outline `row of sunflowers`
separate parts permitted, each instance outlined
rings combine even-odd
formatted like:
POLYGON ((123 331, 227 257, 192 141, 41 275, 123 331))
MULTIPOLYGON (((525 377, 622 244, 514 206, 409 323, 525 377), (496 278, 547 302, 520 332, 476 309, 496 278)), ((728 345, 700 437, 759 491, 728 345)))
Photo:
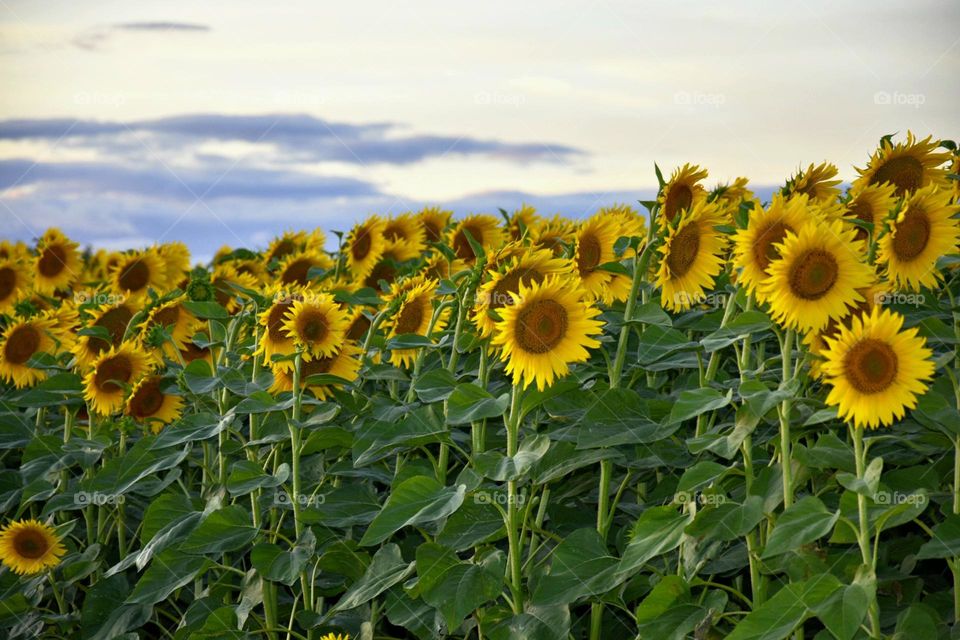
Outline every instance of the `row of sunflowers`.
POLYGON ((441 208, 361 220, 348 233, 286 232, 263 250, 223 247, 207 266, 193 266, 185 244, 174 242, 126 252, 86 251, 55 228, 32 243, 0 242, 0 505, 0 623, 9 637, 531 638, 688 637, 782 638, 805 633, 825 638, 946 636, 960 617, 960 308, 955 301, 960 230, 960 157, 953 143, 908 135, 900 143, 887 135, 847 188, 830 162, 801 168, 763 203, 744 177, 708 190, 706 169, 686 164, 660 180, 656 201, 605 207, 584 220, 541 216, 533 207, 456 218, 441 208))

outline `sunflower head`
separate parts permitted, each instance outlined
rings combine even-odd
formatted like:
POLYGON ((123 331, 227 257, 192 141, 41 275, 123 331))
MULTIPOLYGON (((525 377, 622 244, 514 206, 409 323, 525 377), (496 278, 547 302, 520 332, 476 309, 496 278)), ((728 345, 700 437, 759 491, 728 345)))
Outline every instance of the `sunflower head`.
POLYGON ((34 284, 37 291, 44 294, 51 294, 57 289, 65 287, 79 277, 82 271, 82 265, 77 243, 70 240, 61 232, 57 229, 51 228, 38 240, 34 284))
POLYGON ((426 242, 438 242, 442 241, 444 237, 452 216, 452 211, 442 209, 438 207, 425 207, 417 214, 416 219, 423 229, 426 242))
POLYGON ((725 214, 725 217, 731 220, 737 212, 742 202, 754 200, 754 194, 748 187, 749 180, 745 177, 738 177, 731 183, 717 185, 709 194, 708 199, 717 203, 725 214))
POLYGON ((922 287, 936 288, 942 276, 937 268, 937 261, 942 256, 955 253, 960 239, 960 222, 954 216, 960 210, 960 206, 951 203, 951 192, 939 189, 933 184, 917 191, 907 198, 897 217, 888 223, 888 232, 879 239, 878 262, 885 266, 887 278, 898 288, 917 291, 922 287))
POLYGON ((200 324, 196 316, 184 306, 182 297, 178 297, 157 305, 150 311, 141 329, 141 335, 146 336, 153 332, 162 331, 164 335, 162 349, 172 358, 176 358, 176 352, 184 348, 200 324))
MULTIPOLYGON (((441 331, 445 328, 449 311, 446 307, 434 320, 434 300, 438 282, 424 277, 416 277, 394 285, 389 301, 397 306, 396 311, 385 324, 389 338, 411 334, 429 337, 432 333, 441 331)), ((392 349, 390 359, 391 364, 398 367, 408 367, 412 365, 418 353, 418 349, 392 349)))
POLYGON ((0 561, 12 571, 20 575, 33 575, 57 566, 66 552, 59 536, 52 527, 37 520, 29 519, 11 522, 0 528, 0 561))
POLYGON ((498 218, 484 214, 469 215, 461 220, 450 234, 449 244, 458 258, 472 264, 477 258, 468 236, 486 251, 496 250, 503 244, 505 237, 504 230, 500 227, 498 218))
POLYGON ((117 294, 133 300, 140 300, 145 299, 149 290, 153 290, 159 293, 165 292, 168 279, 167 265, 154 249, 150 249, 142 251, 136 251, 126 254, 122 254, 112 269, 111 276, 111 289, 117 294))
POLYGON ((302 231, 287 231, 272 241, 265 252, 264 260, 269 265, 275 262, 279 263, 288 257, 304 250, 307 244, 307 234, 302 231))
POLYGON ((398 261, 404 261, 418 258, 426 246, 425 238, 426 234, 423 228, 412 214, 406 213, 391 218, 386 221, 383 228, 383 235, 386 241, 386 250, 390 252, 397 257, 398 261))
POLYGON ((245 291, 253 292, 259 290, 259 282, 256 277, 249 273, 240 271, 232 261, 215 267, 211 276, 210 283, 214 291, 214 300, 232 314, 241 307, 240 296, 245 297, 249 295, 245 291))
POLYGON ((537 225, 540 219, 535 208, 531 205, 524 203, 510 215, 507 225, 507 232, 511 240, 518 241, 529 234, 531 230, 537 225))
POLYGON ((23 262, 10 258, 0 258, 0 314, 8 313, 12 311, 21 297, 25 295, 33 284, 26 266, 23 262))
POLYGON ((854 182, 853 189, 857 190, 866 185, 890 183, 894 188, 896 196, 902 196, 932 184, 945 189, 950 187, 946 170, 939 168, 951 158, 948 153, 936 151, 940 143, 929 136, 922 140, 917 140, 912 132, 908 132, 906 141, 894 144, 889 136, 882 138, 880 146, 870 159, 865 169, 856 169, 861 176, 854 182))
POLYGON ((135 344, 127 342, 104 353, 94 361, 91 369, 84 378, 85 398, 94 410, 102 415, 111 415, 122 409, 127 390, 138 382, 140 378, 152 370, 154 363, 153 357, 145 353, 135 344))
POLYGON ((703 299, 705 290, 712 287, 716 276, 722 271, 724 263, 723 254, 727 238, 716 230, 715 226, 722 223, 722 214, 717 204, 702 198, 672 223, 663 227, 664 239, 658 250, 661 254, 656 283, 662 290, 661 303, 664 308, 677 312, 685 310, 703 299))
POLYGON ((556 256, 562 256, 566 254, 568 247, 575 244, 576 236, 576 227, 573 222, 556 214, 553 218, 542 221, 534 227, 532 235, 534 246, 550 250, 556 256))
POLYGON ((362 280, 368 276, 382 256, 386 247, 385 222, 378 216, 371 216, 353 227, 346 239, 343 250, 346 255, 347 266, 354 279, 362 280))
POLYGON ((289 255, 283 260, 278 268, 278 276, 282 284, 306 286, 311 282, 310 273, 311 269, 331 269, 334 265, 331 259, 325 254, 317 250, 310 250, 289 255))
MULTIPOLYGON (((318 400, 324 400, 331 396, 334 389, 339 389, 342 385, 335 383, 320 383, 310 380, 311 376, 328 375, 351 382, 358 378, 361 363, 360 356, 362 350, 353 341, 345 341, 338 345, 336 350, 327 356, 304 358, 301 363, 300 377, 303 388, 308 389, 318 400)), ((271 394, 293 391, 293 366, 290 361, 271 363, 274 381, 270 389, 271 394)))
POLYGON ((806 195, 812 202, 828 202, 837 198, 840 191, 837 185, 841 184, 841 180, 836 178, 839 169, 833 164, 825 162, 819 165, 810 164, 808 168, 799 171, 788 180, 783 190, 783 194, 788 197, 798 194, 806 195))
POLYGON ((129 302, 125 301, 102 305, 91 312, 86 322, 86 326, 97 330, 100 335, 79 335, 72 351, 81 366, 85 367, 91 364, 99 355, 113 347, 120 345, 131 321, 137 313, 137 308, 129 302))
MULTIPOLYGON (((857 220, 872 227, 874 238, 881 229, 881 225, 895 207, 897 203, 894 186, 889 183, 862 186, 857 192, 852 193, 846 209, 846 217, 850 220, 857 220)), ((856 228, 856 239, 863 242, 869 241, 870 234, 866 228, 852 223, 856 228)))
POLYGON ((171 242, 158 245, 155 249, 157 254, 165 264, 165 279, 164 288, 170 290, 179 287, 186 281, 190 268, 190 251, 183 242, 171 242))
POLYGON ((666 221, 673 221, 678 215, 692 207, 698 200, 706 198, 707 194, 706 190, 700 183, 707 178, 708 172, 696 165, 686 164, 675 170, 668 181, 663 185, 658 197, 661 213, 666 221))
POLYGON ((926 346, 926 340, 918 336, 916 328, 902 330, 903 317, 894 312, 875 307, 869 315, 854 318, 849 327, 843 326, 836 337, 826 337, 827 349, 823 366, 824 380, 831 387, 826 404, 838 407, 839 415, 857 428, 887 426, 903 417, 906 409, 915 408, 917 397, 925 392, 934 372, 932 353, 926 346))
POLYGON ((59 338, 56 323, 51 319, 42 315, 26 320, 16 320, 6 327, 0 340, 0 377, 20 388, 31 386, 47 378, 47 371, 30 366, 31 359, 43 353, 54 354, 57 350, 55 338, 59 338))
POLYGON ((506 362, 506 373, 512 376, 514 383, 525 387, 535 384, 540 391, 552 385, 555 379, 567 375, 570 364, 589 360, 589 348, 599 347, 600 342, 594 337, 601 333, 602 323, 594 318, 601 312, 586 301, 586 293, 571 277, 551 276, 542 281, 527 286, 521 283, 514 303, 501 309, 501 319, 496 323, 492 340, 493 345, 500 347, 500 358, 506 362))
POLYGON ((862 243, 857 242, 853 231, 845 228, 839 220, 828 222, 809 222, 795 233, 788 233, 778 247, 780 257, 770 263, 767 276, 759 285, 759 292, 770 305, 772 317, 783 325, 803 331, 818 330, 826 326, 831 318, 842 318, 864 298, 860 292, 874 283, 874 270, 866 263, 862 243))
POLYGON ((167 391, 169 381, 161 376, 152 375, 143 377, 133 388, 125 406, 124 414, 139 423, 149 425, 153 433, 159 433, 163 426, 172 422, 180 417, 184 403, 182 398, 167 391))
POLYGON ((349 324, 349 317, 331 295, 324 293, 307 293, 299 300, 294 301, 286 316, 283 327, 288 337, 294 341, 294 345, 311 357, 321 357, 331 355, 339 348, 349 324))

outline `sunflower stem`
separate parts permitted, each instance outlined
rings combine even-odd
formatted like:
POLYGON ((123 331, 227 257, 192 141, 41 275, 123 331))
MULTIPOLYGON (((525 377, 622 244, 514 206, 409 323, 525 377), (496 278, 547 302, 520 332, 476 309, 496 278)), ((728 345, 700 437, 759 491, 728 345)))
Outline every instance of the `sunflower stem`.
MULTIPOLYGON (((292 506, 296 539, 300 541, 303 531, 300 503, 301 491, 300 460, 300 425, 302 406, 301 373, 302 353, 298 351, 294 358, 293 381, 293 395, 292 418, 288 423, 291 442, 291 450, 292 506)), ((303 596, 303 606, 306 611, 312 611, 311 607, 312 603, 309 596, 307 575, 304 569, 300 575, 301 585, 303 596)))
MULTIPOLYGON (((512 479, 508 481, 507 525, 510 571, 510 587, 512 598, 512 606, 514 613, 519 615, 523 610, 522 563, 522 552, 519 527, 519 494, 516 480, 512 479)), ((511 403, 507 424, 507 457, 511 458, 516 455, 518 447, 520 415, 520 402, 522 395, 522 389, 519 385, 513 384, 511 403)))
MULTIPOLYGON (((876 562, 870 548, 869 524, 866 500, 866 496, 858 491, 857 495, 858 511, 858 543, 861 553, 863 565, 870 569, 871 575, 876 576, 876 562)), ((852 430, 857 478, 863 482, 866 468, 866 452, 863 441, 863 427, 854 427, 852 430)), ((881 638, 878 606, 874 589, 868 605, 868 613, 870 618, 871 632, 871 638, 881 638)))
MULTIPOLYGON (((782 401, 779 409, 781 462, 783 481, 783 487, 784 509, 789 508, 793 503, 792 466, 791 446, 790 423, 791 401, 788 397, 782 401)), ((781 344, 782 358, 782 384, 786 384, 788 380, 792 380, 793 371, 792 364, 792 356, 794 332, 791 328, 786 334, 781 344)))

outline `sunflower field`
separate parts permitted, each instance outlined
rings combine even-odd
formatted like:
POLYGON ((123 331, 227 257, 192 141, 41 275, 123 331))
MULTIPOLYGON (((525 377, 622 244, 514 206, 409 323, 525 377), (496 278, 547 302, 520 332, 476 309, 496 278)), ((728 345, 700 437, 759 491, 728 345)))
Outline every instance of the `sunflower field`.
POLYGON ((802 168, 762 200, 744 177, 709 189, 707 171, 691 164, 661 175, 657 200, 600 209, 586 219, 541 216, 532 207, 456 218, 441 208, 363 219, 348 232, 288 231, 264 249, 223 247, 207 265, 195 266, 181 242, 121 252, 85 251, 55 228, 30 243, 2 241, 0 257, 0 636, 7 638, 160 638, 589 640, 649 638, 821 638, 960 638, 960 205, 960 156, 954 143, 909 135, 884 137, 848 186, 830 162, 802 168))

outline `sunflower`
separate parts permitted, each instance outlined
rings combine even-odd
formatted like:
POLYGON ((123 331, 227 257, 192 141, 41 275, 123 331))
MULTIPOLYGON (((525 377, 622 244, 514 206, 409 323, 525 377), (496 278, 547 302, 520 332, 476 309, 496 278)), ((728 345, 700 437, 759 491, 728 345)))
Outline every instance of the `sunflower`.
POLYGON ((725 217, 732 220, 734 216, 738 211, 741 203, 745 201, 750 201, 754 200, 754 194, 748 187, 749 180, 745 177, 738 177, 732 183, 724 184, 719 184, 709 194, 708 199, 717 203, 723 212, 725 217))
POLYGON ((306 234, 302 231, 295 232, 291 231, 287 231, 280 236, 275 238, 270 244, 265 254, 264 260, 268 265, 275 261, 279 262, 292 255, 303 251, 307 243, 307 239, 306 234))
POLYGON ((387 242, 387 249, 395 255, 398 261, 404 261, 418 258, 426 246, 424 229, 410 213, 405 213, 387 220, 383 228, 383 235, 387 242))
POLYGON ((839 334, 842 327, 851 327, 854 318, 869 316, 873 309, 882 304, 886 291, 881 285, 876 285, 857 291, 864 299, 849 310, 851 312, 841 318, 831 318, 825 326, 818 330, 812 330, 804 334, 803 341, 813 356, 810 362, 810 373, 813 378, 820 378, 822 374, 822 356, 826 349, 826 338, 836 338, 839 334))
POLYGON ((167 393, 165 389, 169 381, 161 376, 152 375, 143 377, 133 388, 130 396, 125 405, 124 414, 141 423, 149 424, 153 433, 159 433, 165 425, 177 420, 181 416, 184 400, 178 395, 167 393))
POLYGON ((343 635, 330 632, 321 637, 320 640, 350 640, 350 634, 343 635))
POLYGON ((228 262, 215 267, 211 276, 210 283, 213 287, 215 292, 215 300, 230 313, 236 312, 241 306, 238 296, 245 296, 242 290, 255 291, 259 289, 259 281, 250 273, 242 272, 232 263, 228 262))
POLYGON ((779 257, 779 244, 785 237, 788 232, 796 233, 811 217, 806 205, 806 197, 797 197, 787 200, 782 194, 774 194, 771 202, 766 210, 756 204, 748 217, 747 228, 738 230, 734 237, 733 258, 734 266, 742 270, 738 282, 743 285, 748 293, 758 296, 758 286, 768 275, 768 269, 771 261, 779 257))
MULTIPOLYGON (((416 277, 394 286, 391 292, 391 300, 401 300, 396 312, 385 324, 388 339, 403 335, 412 334, 430 337, 430 333, 443 331, 446 325, 449 309, 444 309, 434 322, 433 318, 434 310, 433 303, 438 282, 421 277, 416 277)), ((414 349, 395 349, 391 351, 390 363, 397 367, 408 367, 412 365, 419 350, 414 349)))
POLYGON ((668 181, 664 184, 658 196, 658 202, 661 208, 661 213, 668 222, 672 221, 685 210, 689 209, 698 201, 706 198, 707 192, 700 182, 707 178, 708 172, 696 165, 687 164, 675 170, 668 181))
POLYGON ((704 198, 698 200, 673 223, 666 226, 663 244, 658 249, 662 255, 657 276, 657 285, 662 289, 661 303, 664 308, 677 312, 685 310, 704 298, 704 290, 713 286, 714 279, 724 267, 723 251, 726 245, 726 237, 713 228, 722 222, 721 212, 716 203, 711 203, 704 198))
POLYGON ((152 369, 153 359, 135 344, 125 342, 103 354, 94 362, 92 368, 84 378, 85 390, 85 398, 91 405, 93 410, 102 415, 110 415, 123 408, 126 389, 137 382, 152 369))
POLYGON ((303 300, 305 293, 301 287, 288 287, 274 286, 266 294, 272 301, 271 305, 259 314, 258 321, 262 329, 259 336, 257 354, 262 356, 266 362, 270 362, 274 355, 288 356, 294 354, 296 349, 293 338, 288 335, 284 325, 288 315, 295 302, 303 300))
POLYGON ((496 318, 490 316, 506 306, 513 305, 521 284, 528 285, 542 282, 550 275, 571 273, 572 265, 571 261, 554 257, 551 251, 540 249, 513 258, 499 270, 493 272, 491 278, 479 288, 472 314, 472 319, 482 337, 489 337, 494 330, 496 318))
MULTIPOLYGON (((337 349, 331 355, 302 360, 300 373, 302 386, 310 390, 317 399, 324 400, 332 395, 332 390, 340 388, 340 384, 312 384, 307 380, 312 376, 326 374, 351 382, 357 379, 361 363, 360 358, 361 350, 353 341, 347 341, 339 344, 337 349)), ((293 391, 293 368, 290 362, 279 362, 271 364, 274 380, 269 392, 274 394, 293 391)))
POLYGON ((474 262, 477 257, 468 239, 467 234, 486 251, 498 249, 504 242, 504 231, 499 225, 498 219, 494 216, 483 214, 469 215, 461 220, 450 235, 449 245, 460 259, 470 263, 474 262))
POLYGON ((511 239, 515 241, 521 240, 525 236, 529 235, 531 230, 538 224, 540 218, 533 206, 528 204, 522 204, 520 208, 516 209, 510 216, 507 225, 507 232, 511 239))
POLYGON ((620 226, 607 217, 596 214, 581 224, 576 233, 576 244, 574 259, 583 287, 592 299, 602 299, 612 278, 612 273, 598 268, 602 265, 616 260, 614 246, 619 237, 620 226))
POLYGON ((0 259, 0 314, 8 313, 12 311, 22 295, 26 293, 32 285, 31 279, 28 270, 22 262, 9 258, 0 259))
POLYGON ((844 229, 841 221, 823 222, 807 222, 797 233, 788 233, 782 242, 777 245, 781 256, 769 264, 768 275, 759 285, 758 291, 770 305, 772 317, 783 325, 803 331, 818 330, 825 327, 831 318, 841 318, 849 313, 849 308, 863 301, 863 296, 859 291, 874 284, 874 274, 871 266, 865 263, 862 243, 856 242, 854 230, 844 229))
POLYGON ((87 323, 87 327, 103 329, 107 334, 107 338, 91 335, 79 335, 73 350, 79 364, 83 367, 89 366, 105 351, 120 345, 123 340, 127 328, 137 311, 136 307, 127 301, 113 304, 103 305, 93 312, 87 323))
POLYGON ((163 261, 165 265, 165 279, 164 288, 170 290, 179 287, 189 277, 190 263, 190 251, 183 242, 171 242, 158 245, 155 249, 157 254, 163 261))
POLYGON ((322 357, 332 355, 342 342, 349 323, 348 315, 328 293, 305 295, 303 299, 294 301, 290 309, 286 314, 283 328, 296 346, 301 348, 305 354, 312 358, 322 357))
POLYGON ((365 337, 372 323, 370 319, 364 312, 362 308, 359 307, 348 310, 348 323, 345 333, 346 340, 359 341, 365 337))
POLYGON ((954 153, 951 163, 950 172, 951 178, 949 178, 953 185, 953 202, 960 204, 960 153, 954 153))
POLYGON ((47 230, 38 242, 34 286, 39 293, 46 294, 52 294, 56 289, 68 286, 71 282, 79 277, 82 271, 82 266, 77 243, 70 240, 58 229, 52 228, 47 230))
POLYGON ((12 571, 20 575, 29 575, 36 574, 57 566, 66 550, 54 528, 35 519, 13 521, 0 529, 0 561, 12 571))
POLYGON ((180 351, 180 356, 186 365, 196 360, 203 360, 207 362, 213 372, 215 365, 212 351, 209 346, 202 347, 198 346, 190 340, 180 351))
POLYGON ((384 252, 363 281, 363 286, 379 289, 381 280, 391 285, 395 282, 400 274, 399 263, 398 257, 391 251, 384 252))
POLYGON ((587 293, 572 279, 553 275, 541 282, 527 286, 521 283, 515 304, 503 307, 500 319, 495 326, 491 344, 501 347, 500 358, 506 362, 506 373, 512 376, 514 384, 521 384, 525 387, 535 383, 541 391, 556 379, 567 375, 571 363, 586 361, 589 357, 588 348, 596 348, 601 343, 593 337, 601 333, 603 323, 594 319, 601 311, 587 303, 587 293))
POLYGON ((310 283, 310 269, 330 269, 335 265, 327 255, 315 249, 289 255, 281 263, 278 269, 280 282, 285 285, 295 284, 305 286, 310 283))
POLYGON ((16 388, 21 388, 31 386, 47 377, 47 371, 29 366, 30 359, 37 355, 45 353, 53 354, 57 349, 55 338, 59 337, 54 320, 41 316, 25 320, 16 320, 5 329, 0 340, 0 376, 8 382, 12 382, 16 388))
MULTIPOLYGON (((600 218, 609 221, 610 225, 617 228, 616 234, 618 238, 625 237, 629 238, 646 236, 646 220, 634 208, 627 205, 619 204, 601 208, 596 215, 600 218)), ((611 272, 609 280, 602 292, 601 298, 605 304, 611 304, 615 301, 625 301, 629 295, 632 285, 632 277, 626 274, 611 272)), ((635 257, 636 253, 634 249, 628 248, 620 258, 627 259, 635 257)))
POLYGON ((448 225, 452 216, 452 211, 442 209, 438 207, 426 207, 417 214, 416 218, 424 231, 426 242, 439 242, 443 240, 448 225))
POLYGON ((548 249, 553 252, 555 256, 561 256, 566 253, 567 247, 575 244, 577 227, 570 221, 558 214, 548 220, 541 221, 534 229, 532 234, 533 246, 548 249))
POLYGON ((936 287, 942 277, 936 266, 938 258, 956 252, 960 233, 957 220, 952 217, 960 210, 960 206, 950 204, 951 192, 937 189, 934 184, 917 191, 907 199, 897 218, 890 222, 889 232, 879 239, 878 261, 885 266, 887 276, 898 288, 917 291, 922 287, 936 287))
POLYGON ((852 184, 855 191, 867 185, 889 183, 893 185, 897 196, 902 196, 932 184, 948 190, 951 186, 947 177, 947 171, 938 167, 950 159, 949 154, 935 152, 939 144, 930 136, 917 142, 912 132, 908 132, 906 141, 894 145, 888 136, 881 140, 881 145, 869 160, 866 169, 856 169, 861 176, 852 184))
POLYGON ((7 240, 0 240, 0 261, 5 260, 11 260, 19 262, 27 262, 31 257, 30 248, 22 241, 11 242, 7 240))
MULTIPOLYGON (((858 192, 853 194, 847 206, 847 219, 855 219, 872 226, 874 234, 881 230, 880 225, 894 208, 897 202, 894 192, 894 186, 888 183, 863 186, 858 192)), ((858 225, 853 225, 856 229, 856 239, 866 242, 869 238, 868 230, 858 225)))
POLYGON ((183 304, 184 299, 179 297, 156 306, 150 311, 142 328, 141 335, 145 338, 149 337, 151 332, 161 329, 168 330, 172 343, 166 340, 161 348, 170 358, 176 358, 176 352, 182 350, 193 335, 201 323, 183 304))
POLYGON ((788 197, 798 194, 802 194, 808 196, 812 202, 828 202, 836 199, 841 191, 836 187, 841 183, 841 179, 834 179, 838 173, 838 168, 830 163, 825 162, 816 166, 811 163, 807 169, 798 171, 795 175, 788 180, 783 190, 784 195, 788 197))
POLYGON ((916 406, 917 396, 924 394, 935 369, 931 351, 927 348, 925 339, 917 335, 917 327, 902 331, 903 317, 897 313, 877 307, 867 316, 855 318, 850 327, 842 327, 838 337, 826 339, 828 347, 823 365, 824 379, 831 388, 826 401, 828 405, 837 406, 840 417, 859 428, 865 426, 875 428, 881 425, 888 426, 903 417, 906 408, 912 409, 916 406))
POLYGON ((164 292, 168 280, 167 275, 167 265, 155 250, 150 249, 121 255, 111 272, 111 289, 116 293, 133 300, 138 300, 146 297, 148 290, 152 289, 158 292, 164 292))
POLYGON ((386 246, 386 240, 384 236, 385 223, 380 217, 374 215, 355 225, 347 237, 343 248, 349 270, 355 279, 362 280, 368 276, 381 258, 386 246))

